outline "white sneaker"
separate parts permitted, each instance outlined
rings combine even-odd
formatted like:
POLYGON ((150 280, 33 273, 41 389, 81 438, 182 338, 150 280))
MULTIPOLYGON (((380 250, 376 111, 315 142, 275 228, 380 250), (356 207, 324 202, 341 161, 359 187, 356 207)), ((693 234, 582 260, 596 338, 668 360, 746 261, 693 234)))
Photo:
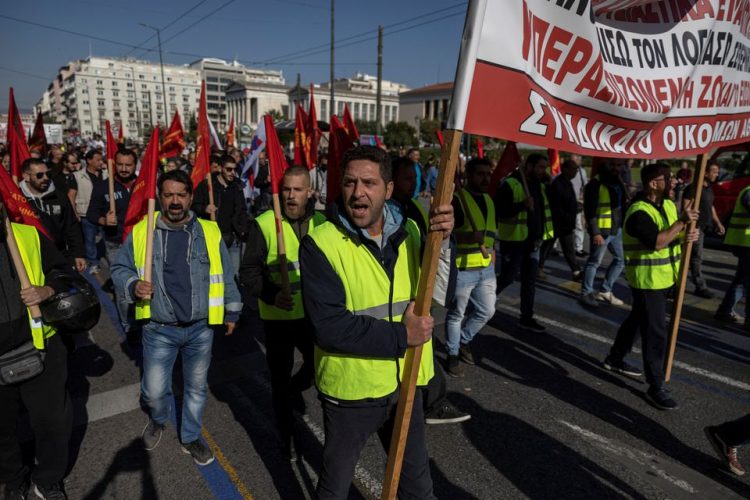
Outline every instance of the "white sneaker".
POLYGON ((624 304, 622 300, 618 298, 611 292, 598 292, 596 295, 596 299, 604 302, 608 302, 613 305, 620 306, 624 304))

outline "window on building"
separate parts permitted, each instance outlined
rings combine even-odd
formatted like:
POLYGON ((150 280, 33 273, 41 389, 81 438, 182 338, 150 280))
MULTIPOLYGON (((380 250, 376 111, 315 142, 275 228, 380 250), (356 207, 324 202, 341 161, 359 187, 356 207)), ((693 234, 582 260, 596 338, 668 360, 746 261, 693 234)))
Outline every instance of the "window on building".
POLYGON ((176 102, 176 95, 172 94, 170 94, 170 102, 176 102))
POLYGON ((118 86, 118 82, 113 80, 112 83, 111 81, 113 87, 114 87, 118 86))
POLYGON ((118 100, 113 100, 113 105, 115 108, 119 108, 120 106, 120 101, 118 100))
POLYGON ((135 92, 131 91, 128 91, 127 96, 131 99, 135 98, 135 92))
POLYGON ((84 124, 89 125, 91 124, 91 120, 86 120, 85 119, 84 124))
POLYGON ((128 128, 130 129, 134 129, 138 126, 137 125, 135 121, 129 121, 128 124, 128 128))
POLYGON ((157 101, 161 101, 162 99, 162 94, 158 93, 155 94, 156 98, 157 101))
POLYGON ((128 107, 129 109, 133 109, 135 107, 135 103, 131 101, 128 102, 128 107))
POLYGON ((167 79, 165 79, 169 82, 170 82, 172 81, 172 77, 167 77, 167 79))
POLYGON ((138 77, 141 80, 145 79, 145 76, 143 74, 139 74, 138 77))
POLYGON ((135 118, 135 114, 131 112, 129 114, 129 118, 131 119, 135 118))
POLYGON ((156 109, 158 110, 162 110, 162 105, 161 103, 157 103, 156 105, 156 109))
POLYGON ((103 96, 104 94, 103 90, 97 90, 97 95, 99 96, 103 96))
POLYGON ((82 94, 88 94, 88 90, 87 88, 83 88, 82 90, 82 94))
POLYGON ((86 109, 87 110, 83 110, 83 114, 85 115, 89 115, 91 114, 90 110, 86 109))
POLYGON ((220 80, 216 77, 207 77, 206 80, 208 82, 217 82, 220 80))
POLYGON ((424 101, 424 106, 423 117, 421 117, 425 119, 429 119, 431 118, 430 111, 430 107, 431 101, 427 100, 428 101, 424 101))
POLYGON ((145 90, 146 88, 147 90, 147 85, 145 84, 141 84, 141 88, 145 90))
POLYGON ((185 95, 182 96, 183 103, 189 103, 189 96, 185 95))
POLYGON ((99 85, 103 85, 103 81, 101 80, 96 80, 96 84, 99 85))
POLYGON ((119 95, 119 91, 115 90, 113 90, 112 93, 113 97, 118 97, 119 95))
POLYGON ((84 100, 83 99, 82 104, 87 105, 89 104, 89 100, 84 100))
POLYGON ((120 116, 120 112, 118 111, 114 111, 114 117, 119 118, 120 116))
POLYGON ((97 103, 99 107, 104 107, 105 105, 105 101, 102 99, 98 100, 97 99, 97 103))
POLYGON ((207 91, 209 91, 214 92, 219 90, 219 86, 217 85, 207 84, 206 87, 207 91))
POLYGON ((170 86, 169 89, 169 91, 173 92, 175 91, 175 87, 174 86, 170 86))
POLYGON ((324 99, 321 99, 321 116, 324 117, 328 117, 327 106, 328 108, 328 101, 324 99))
POLYGON ((126 84, 127 88, 133 88, 133 83, 131 82, 127 82, 126 84))
POLYGON ((353 113, 354 111, 354 119, 359 119, 361 118, 360 113, 360 103, 356 102, 358 103, 354 103, 354 108, 353 113))

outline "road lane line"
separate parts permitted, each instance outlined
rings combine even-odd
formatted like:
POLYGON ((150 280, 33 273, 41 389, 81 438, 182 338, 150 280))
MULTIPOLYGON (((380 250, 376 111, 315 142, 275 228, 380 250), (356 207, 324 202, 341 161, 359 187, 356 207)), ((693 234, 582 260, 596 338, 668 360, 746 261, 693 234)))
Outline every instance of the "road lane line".
POLYGON ((225 456, 212 436, 205 427, 202 430, 202 435, 209 447, 213 452, 216 459, 227 474, 232 482, 244 500, 252 500, 253 498, 247 486, 243 483, 236 470, 225 456))

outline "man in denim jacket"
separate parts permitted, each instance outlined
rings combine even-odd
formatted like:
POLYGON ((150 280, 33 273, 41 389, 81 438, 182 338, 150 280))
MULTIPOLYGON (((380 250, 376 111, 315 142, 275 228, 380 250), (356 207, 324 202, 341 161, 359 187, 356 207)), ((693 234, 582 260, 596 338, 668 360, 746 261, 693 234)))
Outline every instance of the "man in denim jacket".
POLYGON ((156 217, 154 236, 152 283, 144 281, 138 271, 144 258, 141 252, 134 252, 134 248, 145 249, 146 220, 136 225, 123 246, 112 269, 112 277, 117 291, 127 302, 136 304, 136 318, 143 320, 143 375, 141 390, 143 399, 150 409, 150 418, 143 432, 144 447, 150 451, 158 445, 169 411, 171 401, 172 369, 178 353, 182 355, 184 386, 181 433, 182 451, 191 455, 198 465, 207 465, 214 460, 213 453, 200 440, 202 415, 207 393, 207 374, 210 362, 214 326, 224 323, 227 335, 231 335, 242 308, 241 298, 233 277, 234 273, 226 246, 216 223, 198 219, 190 209, 192 198, 192 184, 186 172, 175 170, 163 174, 158 180, 159 202, 165 211, 156 217))

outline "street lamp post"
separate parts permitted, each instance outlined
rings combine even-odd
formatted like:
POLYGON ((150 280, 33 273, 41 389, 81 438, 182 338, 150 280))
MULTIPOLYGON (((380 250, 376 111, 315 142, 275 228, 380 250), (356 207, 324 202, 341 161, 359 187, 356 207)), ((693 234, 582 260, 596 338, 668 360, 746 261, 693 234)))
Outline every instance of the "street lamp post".
POLYGON ((162 86, 164 107, 164 111, 165 123, 168 112, 167 103, 167 96, 165 82, 162 49, 160 34, 160 29, 143 23, 139 23, 140 25, 149 29, 156 31, 159 49, 160 65, 162 86))

